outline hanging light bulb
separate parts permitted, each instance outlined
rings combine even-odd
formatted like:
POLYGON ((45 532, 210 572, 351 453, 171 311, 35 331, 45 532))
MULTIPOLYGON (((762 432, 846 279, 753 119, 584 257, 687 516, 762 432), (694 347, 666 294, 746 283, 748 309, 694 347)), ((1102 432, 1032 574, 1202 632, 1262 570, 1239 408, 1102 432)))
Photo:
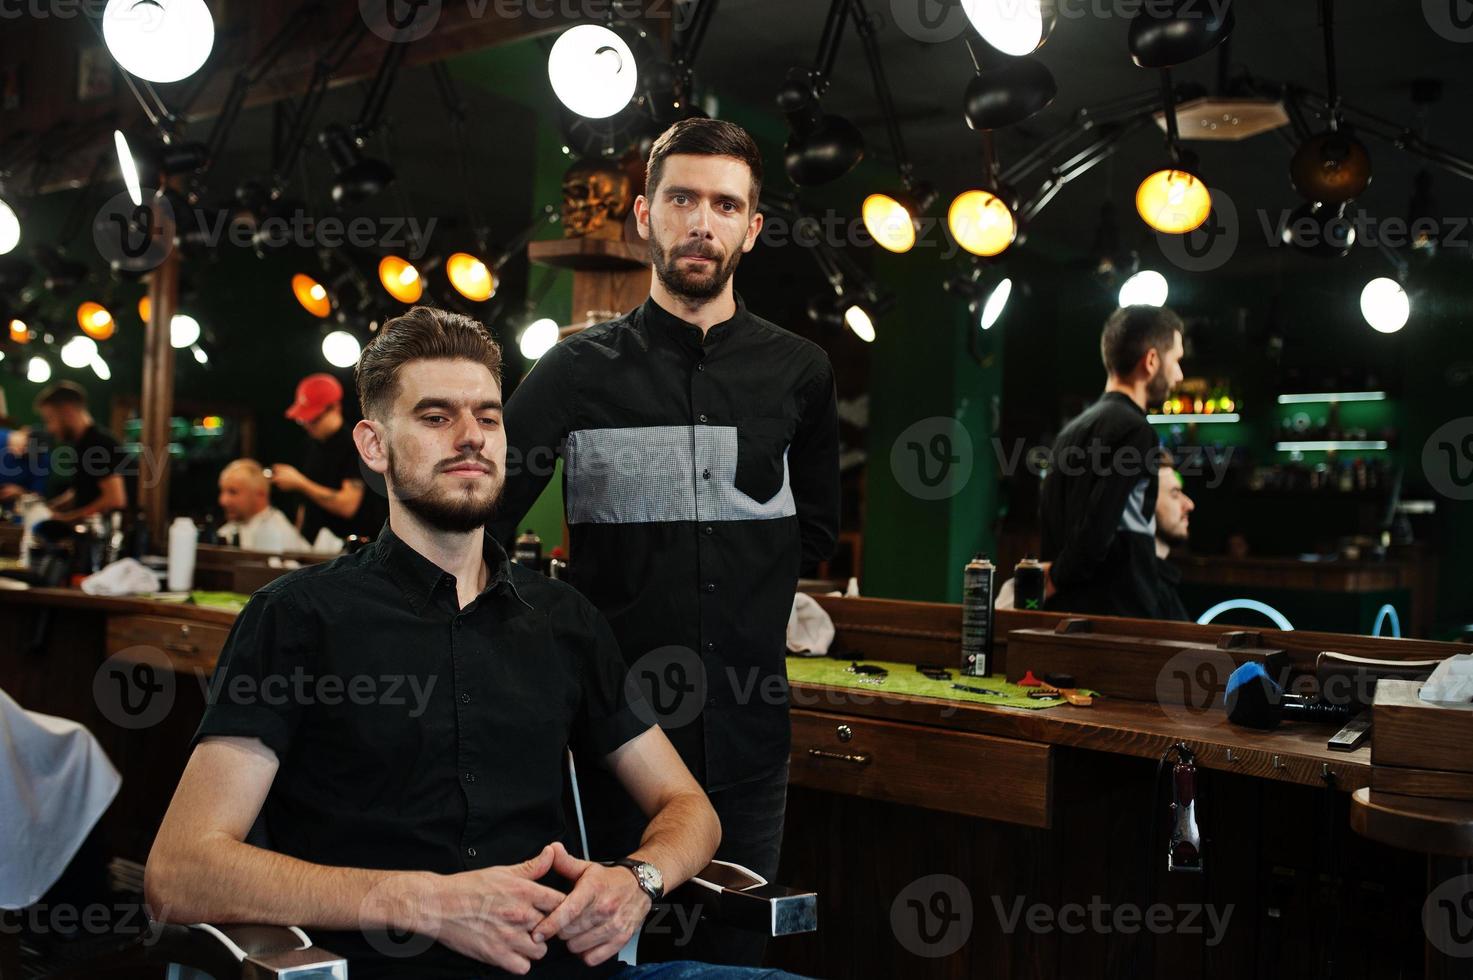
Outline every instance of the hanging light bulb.
POLYGON ((960 246, 972 254, 985 257, 998 255, 1011 245, 1017 235, 1017 223, 1009 206, 991 191, 972 189, 961 193, 953 201, 948 211, 948 226, 953 237, 960 246))
POLYGON ((390 254, 381 260, 378 269, 380 281, 384 288, 394 299, 406 304, 417 303, 424 293, 423 281, 418 270, 413 264, 401 257, 390 254))
POLYGON ((98 348, 96 342, 86 335, 72 337, 61 347, 60 356, 63 363, 70 368, 77 369, 86 368, 98 354, 98 348))
POLYGON ((543 317, 534 321, 523 330, 519 338, 519 347, 522 354, 527 360, 537 360, 555 345, 559 338, 559 327, 555 320, 543 317))
POLYGON ((140 176, 136 161, 132 154, 126 137, 121 130, 115 130, 114 136, 116 149, 120 170, 130 198, 135 206, 142 206, 142 194, 140 176))
POLYGON ((979 326, 981 330, 987 331, 995 324, 1002 314, 1010 297, 1013 286, 1011 278, 1004 278, 991 290, 982 306, 979 318, 979 326))
POLYGON ((921 227, 922 215, 934 204, 935 192, 927 182, 907 183, 907 189, 872 193, 864 199, 861 210, 864 226, 876 243, 887 250, 896 253, 906 253, 914 247, 921 227))
POLYGON ((134 75, 154 83, 174 82, 189 77, 203 65, 212 50, 215 32, 213 19, 204 0, 108 0, 102 19, 103 37, 109 51, 122 68, 134 75))
POLYGON ((1162 274, 1154 270, 1143 270, 1131 276, 1122 284, 1118 297, 1118 304, 1121 308, 1137 305, 1143 305, 1159 307, 1165 305, 1169 290, 1168 282, 1162 274))
POLYGON ((96 375, 100 380, 107 381, 112 378, 110 367, 100 354, 91 359, 90 366, 96 375))
POLYGON ((208 363, 208 356, 202 347, 197 343, 190 346, 192 353, 198 364, 205 365, 208 363))
POLYGON ((638 70, 633 53, 623 38, 609 28, 594 24, 582 24, 567 29, 555 42, 548 56, 548 76, 557 98, 571 111, 587 118, 605 118, 616 114, 630 102, 638 85, 638 70))
POLYGON ((18 245, 21 237, 21 230, 18 216, 8 202, 0 198, 0 255, 8 254, 18 245))
POLYGON ((52 373, 52 369, 49 363, 44 357, 34 356, 27 363, 27 380, 36 384, 43 384, 50 380, 52 373))
POLYGON ((461 295, 470 301, 481 302, 487 300, 495 293, 497 285, 496 278, 492 271, 481 258, 466 252, 456 252, 449 257, 446 264, 447 276, 453 288, 461 295))
POLYGON ((1401 330, 1409 320, 1410 306, 1409 297, 1400 283, 1388 277, 1379 277, 1369 281, 1363 289, 1360 298, 1361 312, 1368 324, 1376 331, 1389 334, 1401 330))
POLYGON ((192 316, 185 314, 176 314, 171 321, 171 346, 176 349, 183 349, 194 345, 198 340, 202 331, 199 322, 192 316))
POLYGON ((356 337, 344 330, 334 330, 324 337, 321 348, 324 357, 333 367, 344 368, 353 367, 357 362, 361 353, 361 345, 356 337))
POLYGON ((100 304, 87 300, 78 306, 76 317, 79 327, 86 336, 96 341, 104 341, 110 339, 115 333, 116 323, 110 312, 100 304))
POLYGON ((29 326, 23 321, 19 319, 10 319, 8 327, 10 340, 14 343, 19 344, 24 344, 29 342, 31 338, 29 326))
POLYGON ((1057 12, 1053 0, 961 0, 961 7, 970 23, 988 44, 1002 53, 1015 57, 1027 55, 1038 49, 1047 39, 1057 20, 1057 12))
POLYGON ((292 293, 298 302, 306 311, 319 318, 327 318, 331 312, 331 300, 325 287, 312 277, 302 273, 293 274, 291 282, 292 293))
POLYGON ((1142 181, 1136 192, 1136 204, 1139 215, 1146 224, 1157 231, 1169 234, 1185 234, 1201 226, 1210 214, 1212 205, 1210 193, 1200 178, 1185 169, 1167 168, 1151 174, 1142 181))
POLYGON ((145 293, 140 299, 137 306, 137 311, 141 320, 146 323, 150 320, 151 310, 151 301, 149 296, 145 293))
POLYGON ((876 331, 871 316, 863 307, 857 304, 851 304, 844 310, 844 323, 859 339, 867 343, 872 343, 876 338, 876 331))

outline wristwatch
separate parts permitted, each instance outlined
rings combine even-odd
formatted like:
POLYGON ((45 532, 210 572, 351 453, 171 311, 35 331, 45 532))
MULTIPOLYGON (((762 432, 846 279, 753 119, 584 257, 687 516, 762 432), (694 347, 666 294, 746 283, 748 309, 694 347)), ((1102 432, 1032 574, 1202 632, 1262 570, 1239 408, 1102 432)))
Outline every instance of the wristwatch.
POLYGON ((603 862, 606 866, 615 866, 628 868, 634 875, 640 889, 654 902, 659 901, 664 894, 663 878, 659 869, 652 864, 626 858, 618 860, 603 862))

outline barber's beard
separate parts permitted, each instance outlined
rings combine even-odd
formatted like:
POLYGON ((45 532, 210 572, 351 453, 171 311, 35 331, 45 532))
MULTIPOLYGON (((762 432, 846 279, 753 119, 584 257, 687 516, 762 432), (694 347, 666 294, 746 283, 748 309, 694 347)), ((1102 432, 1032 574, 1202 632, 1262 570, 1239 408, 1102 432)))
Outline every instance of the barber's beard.
POLYGON ((1149 405, 1160 405, 1170 393, 1171 387, 1163 370, 1148 380, 1147 385, 1147 401, 1149 405))
MULTIPOLYGON (((464 487, 452 490, 436 485, 436 472, 420 477, 400 467, 391 447, 388 452, 389 473, 393 497, 420 520, 436 530, 447 533, 464 533, 478 529, 487 524, 498 506, 504 487, 504 476, 492 467, 492 474, 483 480, 467 481, 464 487)), ((490 463, 484 459, 478 459, 482 463, 490 463)))
POLYGON ((689 300, 700 301, 709 300, 719 295, 734 272, 743 254, 739 248, 733 249, 725 261, 721 261, 717 246, 701 242, 686 244, 668 252, 658 239, 652 223, 649 241, 653 265, 657 276, 671 293, 689 300), (698 254, 715 260, 711 269, 705 272, 682 270, 678 264, 680 257, 698 254))

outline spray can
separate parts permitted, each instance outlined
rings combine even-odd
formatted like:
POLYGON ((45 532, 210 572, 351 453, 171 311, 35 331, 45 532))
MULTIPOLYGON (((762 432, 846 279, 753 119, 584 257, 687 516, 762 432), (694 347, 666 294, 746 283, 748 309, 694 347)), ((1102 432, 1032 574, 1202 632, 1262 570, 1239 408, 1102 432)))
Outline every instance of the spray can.
POLYGON ((967 676, 984 677, 989 674, 993 640, 993 612, 992 605, 995 568, 980 552, 964 568, 962 608, 962 648, 960 672, 967 676))
POLYGON ((540 538, 530 527, 515 539, 512 560, 532 570, 540 571, 542 562, 542 543, 540 538))
POLYGON ((1045 592, 1044 568, 1041 562, 1031 557, 1026 557, 1015 566, 1014 587, 1014 608, 1021 610, 1042 610, 1045 592))

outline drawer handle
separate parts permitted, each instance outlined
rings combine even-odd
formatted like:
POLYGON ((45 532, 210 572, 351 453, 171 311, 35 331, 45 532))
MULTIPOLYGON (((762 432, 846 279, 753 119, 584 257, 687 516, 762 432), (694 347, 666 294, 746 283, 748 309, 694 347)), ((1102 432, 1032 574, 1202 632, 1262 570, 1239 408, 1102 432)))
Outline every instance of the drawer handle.
POLYGON ((199 648, 196 644, 169 642, 164 644, 166 650, 170 652, 186 654, 195 654, 199 652, 199 648))
POLYGON ((863 766, 868 764, 871 758, 868 753, 842 753, 814 748, 808 748, 809 757, 835 760, 863 766))

